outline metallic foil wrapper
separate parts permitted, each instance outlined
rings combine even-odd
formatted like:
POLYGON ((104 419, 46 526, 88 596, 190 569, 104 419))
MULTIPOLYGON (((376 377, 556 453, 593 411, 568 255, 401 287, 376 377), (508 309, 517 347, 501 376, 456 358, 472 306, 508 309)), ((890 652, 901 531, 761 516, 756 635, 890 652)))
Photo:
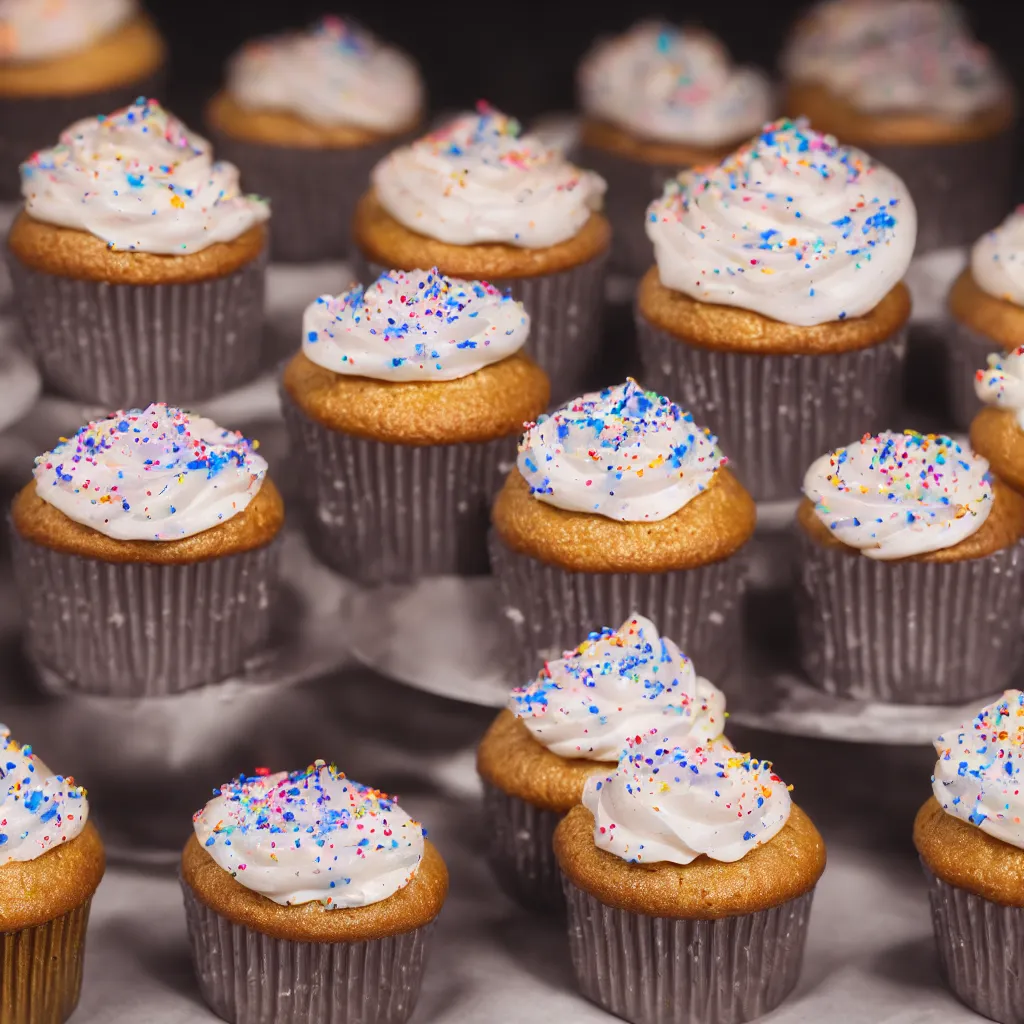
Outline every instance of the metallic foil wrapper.
POLYGON ((888 428, 900 397, 900 375, 906 351, 905 331, 869 348, 826 355, 764 355, 708 349, 685 343, 636 314, 644 385, 670 397, 716 434, 734 472, 757 502, 799 497, 806 468, 823 453, 871 431, 888 428))
POLYGON ((412 1015, 420 990, 433 924, 390 937, 364 942, 304 943, 273 938, 222 917, 199 901, 186 883, 182 882, 187 923, 199 988, 206 1003, 220 1017, 234 1024, 404 1024, 412 1015))
POLYGON ((986 139, 938 145, 880 145, 867 147, 871 156, 894 171, 907 185, 917 210, 916 256, 948 247, 971 246, 983 234, 999 225, 1013 206, 1014 132, 1012 128, 986 139))
POLYGON ((1009 686, 1018 669, 1022 648, 1018 614, 1024 583, 1024 546, 1020 543, 982 558, 945 563, 917 561, 886 562, 819 545, 798 529, 799 558, 798 619, 802 665, 813 684, 842 698, 909 704, 956 704, 991 695, 1009 686))
POLYGON ((955 320, 951 319, 943 340, 946 353, 949 397, 954 426, 966 432, 972 421, 984 405, 975 392, 975 379, 977 370, 986 368, 988 355, 1003 350, 1003 345, 955 320))
POLYGON ((266 250, 256 259, 227 276, 193 283, 140 286, 72 279, 29 269, 8 252, 8 262, 28 348, 38 363, 47 386, 66 396, 112 409, 143 407, 157 400, 179 405, 221 394, 252 380, 261 370, 266 260, 266 250))
POLYGON ((581 994, 611 1013, 634 1024, 738 1024, 762 1016, 781 1004, 797 984, 800 975, 813 892, 764 911, 712 920, 689 920, 652 917, 609 907, 565 879, 570 952, 581 994))
POLYGON ((0 123, 3 127, 0 137, 0 201, 20 200, 21 196, 19 165, 37 150, 54 146, 58 143, 60 134, 73 123, 84 118, 113 112, 132 103, 140 96, 162 98, 166 76, 163 68, 138 81, 106 90, 65 96, 54 96, 37 98, 17 96, 0 97, 0 123))
MULTIPOLYGON (((551 403, 556 405, 577 397, 591 385, 592 374, 601 349, 601 320, 604 303, 604 285, 608 256, 606 252, 587 262, 564 271, 528 277, 491 281, 495 287, 510 291, 513 297, 522 302, 530 318, 530 331, 525 350, 547 374, 551 383, 551 403)), ((371 280, 387 269, 372 263, 367 265, 371 280)))
POLYGON ((508 794, 485 781, 483 785, 484 820, 488 836, 488 861, 500 885, 514 900, 530 909, 550 913, 564 913, 565 905, 560 871, 552 848, 554 831, 563 815, 536 807, 517 797, 508 794))
POLYGON ((1024 942, 1024 908, 1001 905, 940 880, 925 867, 936 943, 943 974, 955 996, 981 1016, 1003 1024, 1024 1024, 1024 975, 1020 968, 1020 951, 1024 942))
POLYGON ((727 559, 694 569, 654 573, 593 573, 571 572, 512 551, 491 534, 491 562, 499 587, 503 610, 511 624, 515 642, 508 655, 520 681, 533 679, 545 661, 560 658, 565 651, 576 648, 593 630, 621 625, 634 612, 656 621, 662 635, 673 638, 697 666, 701 675, 723 685, 739 657, 738 639, 742 634, 741 607, 745 584, 746 559, 739 553, 727 559))
POLYGON ((308 418, 282 388, 282 406, 294 457, 302 468, 307 533, 312 549, 326 565, 365 585, 409 582, 425 576, 485 574, 488 570, 487 535, 490 502, 516 452, 517 437, 511 435, 488 442, 419 446, 384 443, 335 432, 308 418))
POLYGON ((63 1024, 73 1013, 78 1003, 82 983, 85 939, 91 899, 76 908, 44 924, 8 933, 0 933, 0 1020, 5 1024, 63 1024))
POLYGON ((25 540, 12 528, 10 532, 15 575, 25 617, 27 650, 34 661, 57 676, 68 691, 124 698, 163 696, 223 680, 243 670, 247 659, 263 651, 270 633, 279 546, 276 542, 253 551, 181 565, 105 562, 62 553, 25 540))

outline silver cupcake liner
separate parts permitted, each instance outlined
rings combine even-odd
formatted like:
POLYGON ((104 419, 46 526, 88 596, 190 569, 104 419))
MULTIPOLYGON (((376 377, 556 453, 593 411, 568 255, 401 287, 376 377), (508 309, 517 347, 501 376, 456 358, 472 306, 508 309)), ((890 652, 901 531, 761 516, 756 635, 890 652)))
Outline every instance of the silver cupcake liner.
POLYGON ((1021 543, 982 558, 946 563, 915 561, 885 562, 817 544, 799 529, 798 622, 802 664, 812 683, 829 693, 846 698, 909 704, 958 704, 989 695, 1008 687, 1018 668, 1021 652, 1019 621, 1006 610, 1019 607, 1024 585, 1024 548, 1021 543))
POLYGON ((722 351, 690 345, 650 323, 637 312, 637 326, 644 385, 665 394, 693 414, 697 422, 709 427, 718 437, 735 473, 757 502, 798 497, 807 467, 822 453, 871 431, 888 427, 899 400, 901 367, 906 353, 905 331, 869 348, 826 355, 764 355, 722 351))
POLYGON ((1020 968, 1020 956, 1024 943, 1024 908, 1001 905, 940 880, 922 864, 927 879, 935 938, 943 974, 954 995, 974 1011, 1000 1024, 1024 1024, 1024 975, 1020 968))
POLYGON ((570 951, 579 988, 586 998, 633 1024, 737 1024, 762 1016, 781 1004, 797 984, 802 963, 813 892, 760 912, 712 920, 667 919, 627 912, 606 905, 565 879, 570 951))
POLYGON ((232 922, 204 905, 185 882, 181 882, 196 976, 203 999, 218 1016, 234 1024, 402 1024, 410 1018, 419 995, 433 923, 409 932, 366 942, 306 943, 277 939, 232 922))
POLYGON ((1013 128, 982 140, 939 145, 877 145, 866 147, 872 157, 895 172, 906 184, 917 210, 916 255, 951 247, 970 246, 983 234, 1000 224, 1013 204, 1014 132, 1013 128))
MULTIPOLYGON (((604 300, 604 284, 608 259, 607 251, 589 261, 564 271, 530 277, 490 281, 496 288, 510 291, 515 299, 522 302, 531 320, 529 338, 524 349, 547 374, 551 383, 551 403, 556 405, 579 396, 590 386, 593 370, 601 348, 600 324, 604 300)), ((371 262, 368 267, 371 278, 381 274, 385 268, 371 262)))
POLYGON ((949 397, 954 426, 965 431, 984 404, 977 396, 975 389, 976 372, 986 367, 988 354, 1004 349, 1000 343, 951 318, 946 330, 944 340, 948 378, 949 397))
POLYGON ((312 549, 324 564, 365 585, 408 582, 427 576, 484 574, 488 571, 487 536, 490 502, 509 463, 514 462, 517 438, 511 435, 488 442, 419 446, 379 442, 333 431, 308 418, 282 387, 282 407, 293 455, 301 469, 307 532, 312 549))
POLYGON ((549 913, 563 913, 565 905, 560 872, 552 847, 554 831, 563 815, 539 808, 519 798, 506 793, 488 782, 483 782, 484 819, 488 837, 488 860, 496 878, 504 890, 515 900, 528 908, 549 913))
POLYGON ((179 565, 112 563, 61 553, 23 539, 14 528, 10 529, 14 569, 25 621, 27 649, 34 662, 56 674, 69 691, 124 698, 161 696, 224 680, 243 669, 247 659, 263 649, 269 637, 279 544, 275 543, 239 554, 179 565))
POLYGON ((73 279, 31 270, 8 251, 8 264, 25 334, 26 347, 39 363, 46 385, 65 396, 110 408, 144 407, 155 400, 178 405, 220 394, 250 381, 261 371, 266 249, 260 256, 229 275, 202 282, 140 286, 73 279))
POLYGON ((492 533, 491 562, 498 583, 503 610, 510 623, 515 642, 509 656, 519 682, 534 678, 546 660, 556 659, 580 644, 594 629, 619 626, 634 612, 656 621, 662 635, 671 637, 693 661, 701 675, 723 685, 738 659, 737 638, 741 631, 741 607, 745 584, 746 560, 740 555, 694 569, 654 573, 589 573, 568 571, 510 550, 492 533))

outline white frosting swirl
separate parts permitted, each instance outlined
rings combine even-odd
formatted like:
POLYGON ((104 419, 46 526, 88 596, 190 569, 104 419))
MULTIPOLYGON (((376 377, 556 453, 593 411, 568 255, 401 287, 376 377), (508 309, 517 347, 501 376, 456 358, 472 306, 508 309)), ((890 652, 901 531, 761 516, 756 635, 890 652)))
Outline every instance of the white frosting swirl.
POLYGON ((978 397, 983 402, 1015 413, 1018 425, 1024 430, 1024 345, 1008 353, 999 352, 990 354, 987 358, 987 369, 977 371, 975 381, 975 390, 978 397))
POLYGON ((971 273, 974 280, 983 291, 998 298, 1024 307, 1024 204, 1012 212, 1000 226, 984 235, 974 244, 971 254, 971 273))
POLYGON ((223 430, 210 420, 161 404, 114 414, 111 418, 90 423, 50 451, 37 457, 34 472, 37 495, 71 519, 116 540, 171 541, 203 532, 242 513, 259 491, 267 472, 267 462, 255 452, 255 445, 239 433, 223 430))
POLYGON ((592 635, 577 648, 561 659, 547 663, 534 682, 511 692, 509 706, 538 742, 561 757, 605 761, 618 760, 629 739, 669 730, 678 741, 690 735, 704 740, 721 736, 725 718, 725 697, 716 687, 696 674, 692 663, 671 640, 660 637, 654 623, 634 613, 617 631, 607 628, 592 635))
POLYGON ((0 61, 35 61, 83 50, 118 28, 137 13, 136 0, 0 0, 0 61))
POLYGON ((771 117, 773 104, 772 88, 764 74, 752 68, 734 68, 722 43, 705 32, 685 30, 667 24, 646 21, 636 25, 623 35, 600 41, 583 60, 578 74, 582 105, 586 112, 646 139, 714 147, 736 141, 753 134, 771 117))
POLYGON ((194 816, 194 833, 212 859, 242 885, 283 906, 319 902, 328 910, 365 906, 387 899, 410 882, 424 855, 424 828, 382 793, 349 780, 334 767, 319 761, 304 770, 238 778, 220 788, 219 793, 194 816))
POLYGON ((903 181, 860 151, 839 145, 833 137, 816 132, 801 121, 782 120, 765 127, 761 134, 718 165, 685 171, 666 183, 664 195, 650 204, 647 214, 647 235, 653 244, 661 283, 700 301, 743 308, 791 325, 810 326, 867 314, 901 280, 910 263, 916 239, 916 210, 903 181))
POLYGON ((787 786, 773 771, 771 764, 735 751, 728 742, 689 740, 679 744, 656 735, 631 746, 610 777, 592 776, 586 784, 582 802, 595 817, 594 845, 631 863, 649 864, 660 863, 688 864, 703 855, 720 862, 735 862, 779 833, 789 818, 792 804, 787 786))
POLYGON ((371 175, 378 199, 390 215, 411 230, 449 244, 503 243, 524 248, 547 248, 574 237, 599 207, 606 187, 602 177, 571 165, 560 151, 545 144, 536 136, 522 134, 516 121, 481 104, 479 113, 462 115, 409 146, 396 149, 378 164, 371 175))
POLYGON ((377 39, 351 22, 335 16, 326 16, 305 32, 288 34, 249 43, 229 63, 228 91, 241 106, 253 110, 281 111, 294 114, 306 121, 323 126, 353 126, 383 133, 398 132, 413 125, 423 105, 423 89, 416 65, 402 52, 380 44, 377 39))
POLYGON ((830 0, 820 4, 801 22, 783 58, 784 71, 791 80, 821 84, 859 110, 873 114, 914 113, 933 114, 949 120, 961 120, 997 104, 1007 94, 1007 84, 990 51, 974 39, 958 5, 948 0, 830 0))
POLYGON ((435 267, 431 271, 385 271, 368 287, 357 286, 337 297, 321 296, 306 309, 303 320, 303 351, 310 360, 336 373, 392 381, 446 381, 464 377, 514 354, 527 342, 530 320, 522 304, 483 281, 470 282, 446 277, 435 267))
POLYGON ((979 530, 991 511, 993 494, 988 461, 948 437, 908 432, 864 436, 860 441, 822 456, 810 466, 804 480, 803 491, 815 504, 815 515, 845 544, 860 549, 865 556, 880 560, 900 559, 952 547, 979 530))
POLYGON ((54 774, 36 757, 30 746, 22 746, 12 739, 6 726, 0 725, 0 866, 10 862, 30 861, 78 836, 84 828, 88 817, 88 804, 84 789, 75 785, 74 778, 54 774))
POLYGON ((932 779, 932 787, 935 798, 946 812, 1013 846, 1024 849, 1024 710, 1024 692, 1008 689, 1000 699, 980 710, 973 718, 956 729, 945 732, 934 741, 938 757, 932 779))
POLYGON ((269 218, 268 202, 240 192, 238 168, 227 162, 213 162, 210 143, 190 131, 155 100, 141 100, 108 116, 81 120, 62 133, 59 145, 36 152, 20 167, 25 210, 37 220, 90 233, 106 242, 110 248, 166 255, 183 255, 198 252, 217 242, 230 242, 269 218))
POLYGON ((519 445, 518 468, 536 499, 566 510, 599 514, 619 522, 663 520, 677 512, 708 487, 716 471, 727 462, 709 431, 696 425, 692 416, 667 399, 628 380, 624 384, 582 396, 529 426, 519 445))

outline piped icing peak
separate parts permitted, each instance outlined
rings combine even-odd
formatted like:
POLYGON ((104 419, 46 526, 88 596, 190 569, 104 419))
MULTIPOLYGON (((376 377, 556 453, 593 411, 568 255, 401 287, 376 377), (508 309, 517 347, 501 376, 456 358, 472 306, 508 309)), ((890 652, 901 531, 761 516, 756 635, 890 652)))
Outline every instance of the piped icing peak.
POLYGON ((815 131, 803 120, 783 119, 765 126, 760 134, 719 164, 685 171, 666 183, 663 195, 652 202, 647 211, 647 234, 653 244, 661 283, 703 302, 739 307, 787 324, 811 326, 868 314, 900 280, 909 266, 916 239, 916 210, 903 181, 859 150, 840 145, 834 137, 815 131))
POLYGON ((0 0, 0 62, 38 61, 85 49, 122 26, 138 12, 135 0, 0 0))
POLYGON ((861 549, 865 556, 881 560, 905 558, 954 546, 977 531, 991 512, 993 494, 988 461, 947 436, 908 431, 866 435, 855 443, 822 456, 809 468, 804 481, 804 492, 815 504, 815 514, 844 544, 861 549))
POLYGON ((658 393, 646 391, 630 378, 624 384, 584 395, 529 425, 519 447, 518 468, 536 499, 566 510, 597 514, 619 521, 659 521, 672 515, 705 490, 727 460, 717 447, 717 439, 706 429, 696 425, 692 416, 658 393))
POLYGON ((335 766, 318 760, 304 770, 271 774, 267 769, 257 769, 254 776, 243 775, 216 790, 213 799, 194 815, 194 834, 213 860, 243 885, 283 906, 319 902, 327 909, 366 906, 386 899, 410 882, 424 855, 424 830, 387 795, 346 778, 335 766))
POLYGON ((635 613, 617 630, 607 628, 591 634, 581 645, 561 659, 547 663, 533 682, 512 691, 508 705, 537 741, 559 756, 597 761, 616 761, 625 748, 627 739, 668 731, 678 738, 691 734, 707 740, 721 735, 725 718, 725 697, 714 685, 697 676, 693 665, 673 641, 660 636, 653 623, 635 613))
POLYGON ((571 165, 560 152, 532 134, 523 134, 517 121, 481 102, 476 113, 463 114, 410 145, 396 149, 378 164, 371 175, 378 199, 390 215, 411 230, 450 244, 502 243, 525 248, 547 248, 574 237, 600 206, 606 185, 598 175, 571 165))
POLYGON ((158 402, 142 410, 130 410, 90 423, 37 459, 34 471, 37 495, 73 520, 118 540, 172 541, 205 531, 241 513, 258 493, 268 470, 266 461, 255 452, 256 445, 237 432, 223 430, 211 421, 158 402))
POLYGON ((431 270, 387 271, 365 288, 358 285, 336 297, 321 296, 305 310, 303 322, 303 351, 310 360, 337 373, 362 376, 388 381, 445 381, 465 377, 518 352, 528 340, 530 319, 522 304, 488 283, 448 278, 435 267, 431 270))
POLYGON ((975 386, 976 393, 983 402, 1014 413, 1019 426, 1024 430, 1024 345, 1007 353, 999 352, 990 354, 987 358, 987 368, 976 371, 975 386))

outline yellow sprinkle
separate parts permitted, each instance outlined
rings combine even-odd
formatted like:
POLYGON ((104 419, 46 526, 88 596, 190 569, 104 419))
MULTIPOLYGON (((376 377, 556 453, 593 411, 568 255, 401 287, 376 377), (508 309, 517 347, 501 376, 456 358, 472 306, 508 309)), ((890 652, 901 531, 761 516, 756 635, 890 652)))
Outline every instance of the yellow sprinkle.
POLYGON ((173 194, 170 200, 172 207, 179 209, 185 209, 185 203, 178 194, 173 194))

